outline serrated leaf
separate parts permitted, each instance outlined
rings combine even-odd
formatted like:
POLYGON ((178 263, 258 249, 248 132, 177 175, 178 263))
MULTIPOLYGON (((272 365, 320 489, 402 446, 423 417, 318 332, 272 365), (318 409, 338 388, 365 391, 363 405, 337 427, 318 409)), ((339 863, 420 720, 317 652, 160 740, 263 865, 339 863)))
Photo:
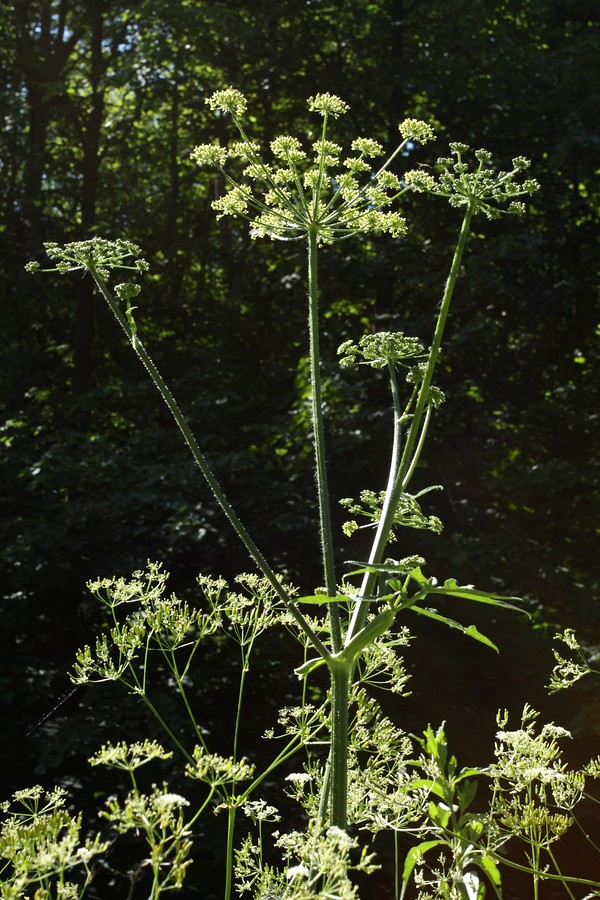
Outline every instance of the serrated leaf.
POLYGON ((427 585, 419 593, 423 595, 437 594, 468 599, 474 602, 482 603, 508 609, 529 615, 526 611, 514 604, 523 602, 521 598, 512 596, 506 597, 489 592, 485 592, 477 589, 469 585, 463 586, 459 586, 454 579, 448 579, 443 586, 431 585, 427 585))
POLYGON ((447 626, 459 631, 498 652, 498 647, 488 638, 480 632, 474 625, 464 626, 455 620, 449 618, 440 614, 435 610, 415 605, 408 608, 416 613, 423 616, 447 625, 447 626))
POLYGON ((460 809, 464 812, 470 806, 473 801, 477 791, 478 785, 476 781, 472 779, 467 780, 469 775, 465 772, 461 771, 458 777, 455 777, 454 782, 457 785, 456 794, 460 809))

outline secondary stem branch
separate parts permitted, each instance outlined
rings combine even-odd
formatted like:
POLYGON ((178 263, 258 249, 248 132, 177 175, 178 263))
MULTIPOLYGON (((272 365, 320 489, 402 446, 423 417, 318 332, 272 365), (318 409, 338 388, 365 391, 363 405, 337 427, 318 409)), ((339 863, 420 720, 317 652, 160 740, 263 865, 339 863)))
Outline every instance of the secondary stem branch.
POLYGON ((225 495, 200 449, 194 436, 168 387, 127 318, 122 312, 101 275, 95 270, 89 269, 99 289, 128 338, 134 350, 150 375, 177 424, 197 464, 221 508, 240 539, 264 576, 319 654, 326 659, 330 656, 329 652, 295 604, 289 597, 265 558, 252 539, 225 495))
MULTIPOLYGON (((446 321, 459 272, 470 228, 473 211, 470 207, 465 213, 444 291, 425 372, 421 384, 415 409, 400 462, 394 477, 392 489, 388 491, 368 562, 373 566, 381 562, 389 539, 389 534, 402 494, 406 489, 414 470, 414 453, 420 451, 419 438, 423 430, 422 425, 429 403, 429 392, 435 367, 439 357, 446 321)), ((346 638, 347 645, 354 636, 365 624, 370 600, 361 599, 356 603, 346 638)), ((377 574, 372 572, 365 575, 360 591, 361 598, 368 598, 373 594, 377 574)))

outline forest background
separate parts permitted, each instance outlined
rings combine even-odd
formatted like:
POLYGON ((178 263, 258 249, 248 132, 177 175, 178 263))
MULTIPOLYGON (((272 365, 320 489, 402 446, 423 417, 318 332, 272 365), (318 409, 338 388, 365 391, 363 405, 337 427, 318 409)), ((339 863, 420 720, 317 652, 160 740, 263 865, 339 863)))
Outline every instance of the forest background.
MULTIPOLYGON (((172 573, 172 586, 185 596, 199 571, 231 577, 250 566, 211 499, 157 395, 86 279, 33 278, 22 270, 28 259, 43 260, 42 243, 100 236, 134 240, 150 264, 137 318, 147 346, 171 385, 242 518, 281 571, 310 592, 319 582, 310 440, 307 345, 302 257, 285 245, 250 241, 242 224, 216 220, 210 205, 223 186, 188 160, 192 146, 231 134, 203 101, 216 89, 234 84, 250 100, 250 136, 262 141, 306 127, 306 97, 327 90, 351 103, 349 119, 338 127, 396 146, 397 122, 410 115, 435 124, 440 144, 414 153, 410 162, 432 163, 452 139, 491 149, 501 168, 519 153, 533 160, 532 174, 542 185, 523 220, 479 221, 470 243, 437 382, 448 397, 432 428, 424 461, 424 483, 445 485, 430 506, 446 523, 443 537, 418 535, 401 553, 424 553, 435 575, 526 598, 535 626, 504 616, 486 624, 502 647, 500 656, 429 625, 409 658, 416 700, 400 701, 399 720, 414 729, 446 719, 451 741, 465 764, 492 748, 496 707, 520 710, 525 699, 574 732, 578 754, 599 753, 600 719, 593 691, 584 681, 567 697, 545 698, 555 630, 569 625, 593 645, 600 625, 599 507, 600 489, 599 219, 600 201, 600 13, 596 0, 338 0, 255 0, 251 2, 19 0, 0 9, 0 150, 1 504, 0 748, 2 795, 31 783, 65 784, 83 796, 90 779, 84 765, 117 719, 131 739, 142 729, 141 713, 123 706, 116 716, 111 692, 71 691, 67 675, 77 647, 93 638, 99 614, 84 587, 89 578, 128 574, 156 558, 172 573)), ((324 322, 325 387, 333 497, 354 496, 365 486, 382 489, 388 462, 390 415, 386 386, 341 372, 335 359, 337 345, 373 330, 402 330, 426 342, 456 235, 456 217, 431 201, 407 199, 408 237, 348 243, 325 254, 321 286, 324 322)), ((360 558, 360 537, 350 546, 339 531, 339 558, 360 558)), ((265 667, 262 686, 278 680, 265 667)))

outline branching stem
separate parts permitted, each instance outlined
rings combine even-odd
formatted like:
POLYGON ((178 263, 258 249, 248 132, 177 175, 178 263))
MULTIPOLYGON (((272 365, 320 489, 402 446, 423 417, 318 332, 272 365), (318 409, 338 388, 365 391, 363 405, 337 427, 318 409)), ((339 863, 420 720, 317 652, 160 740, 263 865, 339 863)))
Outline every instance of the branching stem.
POLYGON ((329 652, 295 604, 288 595, 265 558, 252 539, 225 495, 199 447, 195 438, 164 379, 163 379, 129 320, 131 316, 124 315, 101 274, 91 266, 90 271, 100 291, 128 338, 133 348, 148 372, 176 422, 195 460, 219 505, 255 563, 318 653, 327 660, 329 652))
MULTIPOLYGON (((423 422, 429 406, 429 392, 435 367, 439 358, 446 321, 459 272, 474 210, 470 206, 465 213, 444 291, 436 324, 433 340, 401 459, 393 478, 393 488, 386 491, 386 498, 368 562, 373 566, 381 562, 389 539, 389 535, 402 494, 406 489, 416 466, 416 460, 420 452, 427 422, 423 422)), ((364 626, 371 597, 373 593, 377 576, 372 572, 365 575, 360 591, 361 599, 356 603, 346 637, 346 646, 364 626)), ((391 477, 395 460, 393 456, 390 472, 391 477)))

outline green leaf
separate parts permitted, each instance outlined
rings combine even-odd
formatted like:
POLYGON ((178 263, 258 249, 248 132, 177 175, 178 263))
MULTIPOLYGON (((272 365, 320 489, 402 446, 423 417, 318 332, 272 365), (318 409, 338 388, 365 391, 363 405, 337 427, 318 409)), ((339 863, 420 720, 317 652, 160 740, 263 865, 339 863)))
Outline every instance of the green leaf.
MULTIPOLYGON (((424 788, 432 792, 436 783, 431 779, 423 779, 416 779, 409 784, 413 790, 424 788)), ((438 793, 438 796, 441 796, 443 799, 443 795, 438 793)))
POLYGON ((401 900, 404 895, 407 885, 409 879, 415 866, 420 858, 429 850, 437 846, 443 845, 444 841, 437 839, 422 842, 409 850, 405 860, 402 877, 403 883, 403 887, 401 896, 401 900))
POLYGON ((460 773, 455 778, 455 784, 467 778, 477 777, 489 774, 487 769, 469 767, 461 769, 460 773))
POLYGON ((478 785, 476 781, 469 778, 468 770, 460 773, 458 777, 455 777, 454 782, 457 786, 456 790, 456 794, 460 810, 463 812, 468 809, 473 801, 477 791, 478 785), (460 781, 464 783, 459 784, 460 781))
POLYGON ((417 559, 424 564, 424 559, 420 558, 411 558, 394 562, 389 561, 379 564, 369 564, 354 560, 347 560, 344 565, 354 565, 360 567, 348 573, 349 576, 370 573, 411 574, 418 569, 417 559))
POLYGON ((475 625, 465 626, 454 620, 440 614, 435 610, 417 606, 409 607, 418 614, 442 623, 452 628, 460 631, 464 634, 491 648, 499 653, 498 647, 488 638, 480 632, 475 625))
POLYGON ((428 813, 431 820, 434 824, 442 828, 446 828, 450 819, 451 811, 447 805, 444 802, 437 804, 431 801, 428 807, 428 813))
POLYGON ((470 585, 462 586, 458 585, 455 579, 447 579, 443 586, 439 586, 431 580, 427 580, 419 570, 417 577, 412 572, 409 576, 423 586, 419 594, 423 597, 433 594, 442 594, 448 596, 464 598, 472 601, 491 605, 524 613, 529 616, 527 611, 513 604, 522 602, 522 598, 516 597, 506 597, 493 593, 479 590, 470 585))
POLYGON ((295 674, 300 678, 302 678, 321 665, 325 664, 326 660, 322 657, 315 657, 317 658, 312 658, 294 670, 295 674))
POLYGON ((420 567, 417 567, 409 573, 410 578, 426 588, 429 588, 436 579, 428 579, 422 572, 420 567))
POLYGON ((501 896, 502 885, 500 872, 496 864, 492 858, 486 854, 482 854, 480 858, 473 861, 485 874, 496 891, 497 896, 501 896))
POLYGON ((410 782, 411 789, 416 790, 425 789, 434 795, 440 798, 444 802, 446 798, 446 794, 443 783, 441 783, 439 779, 434 780, 432 779, 417 779, 410 782))

